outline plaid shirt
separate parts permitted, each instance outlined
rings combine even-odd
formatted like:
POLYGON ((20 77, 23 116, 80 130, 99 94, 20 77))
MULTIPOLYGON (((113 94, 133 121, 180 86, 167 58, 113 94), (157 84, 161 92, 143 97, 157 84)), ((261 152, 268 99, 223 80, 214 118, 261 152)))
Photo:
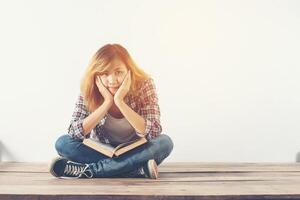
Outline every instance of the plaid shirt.
MULTIPOLYGON (((145 119, 146 123, 146 127, 145 134, 147 139, 149 140, 156 137, 161 134, 162 128, 160 122, 160 109, 158 103, 158 99, 154 82, 152 78, 144 81, 139 90, 136 96, 130 95, 126 95, 124 99, 125 103, 133 109, 137 113, 145 119)), ((87 109, 84 103, 84 97, 80 94, 75 105, 75 109, 73 113, 72 118, 68 130, 68 134, 75 138, 82 139, 91 136, 91 133, 93 133, 92 137, 96 136, 96 138, 102 142, 106 143, 110 143, 108 139, 105 137, 105 133, 104 124, 107 117, 107 113, 104 117, 88 135, 84 136, 83 131, 83 121, 90 113, 87 109)), ((142 135, 137 132, 135 133, 139 136, 142 135)))

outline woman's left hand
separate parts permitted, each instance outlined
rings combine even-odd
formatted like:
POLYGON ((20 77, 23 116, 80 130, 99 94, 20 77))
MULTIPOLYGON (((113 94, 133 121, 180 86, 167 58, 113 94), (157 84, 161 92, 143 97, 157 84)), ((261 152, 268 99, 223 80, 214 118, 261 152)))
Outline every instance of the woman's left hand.
POLYGON ((123 101, 124 98, 129 91, 130 90, 131 82, 131 75, 130 70, 129 70, 126 75, 121 85, 117 91, 114 96, 114 99, 115 103, 122 101, 123 101))

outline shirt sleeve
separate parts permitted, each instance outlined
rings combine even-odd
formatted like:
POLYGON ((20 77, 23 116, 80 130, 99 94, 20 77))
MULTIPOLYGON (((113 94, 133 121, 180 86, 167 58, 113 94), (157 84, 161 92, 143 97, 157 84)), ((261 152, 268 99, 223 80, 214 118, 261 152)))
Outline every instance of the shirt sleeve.
POLYGON ((86 106, 85 107, 83 96, 79 95, 79 96, 76 102, 74 111, 72 115, 72 117, 68 130, 68 134, 72 136, 73 138, 84 139, 83 122, 84 119, 88 116, 88 112, 86 106))
POLYGON ((145 135, 146 135, 147 139, 151 139, 156 137, 160 135, 162 131, 162 129, 160 121, 160 111, 156 89, 154 82, 152 78, 151 78, 147 80, 146 80, 142 86, 141 89, 141 106, 140 113, 141 115, 145 120, 146 125, 145 134, 137 133, 138 136, 145 135))

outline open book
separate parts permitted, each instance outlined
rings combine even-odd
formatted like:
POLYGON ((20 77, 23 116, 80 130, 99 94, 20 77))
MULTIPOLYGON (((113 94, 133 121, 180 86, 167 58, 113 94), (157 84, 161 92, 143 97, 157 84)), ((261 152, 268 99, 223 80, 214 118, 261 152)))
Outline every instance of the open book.
POLYGON ((112 145, 103 143, 99 141, 92 138, 87 138, 83 140, 83 144, 84 144, 107 156, 109 157, 118 156, 124 153, 141 145, 147 142, 147 140, 145 137, 141 137, 141 138, 127 142, 119 144, 117 147, 113 147, 112 145))

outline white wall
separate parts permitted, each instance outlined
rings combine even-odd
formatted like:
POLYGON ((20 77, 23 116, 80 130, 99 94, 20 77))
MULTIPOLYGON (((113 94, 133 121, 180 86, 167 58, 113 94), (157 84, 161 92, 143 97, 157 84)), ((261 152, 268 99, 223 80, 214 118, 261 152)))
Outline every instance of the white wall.
POLYGON ((300 107, 300 58, 300 1, 251 0, 247 1, 222 0, 218 1, 170 1, 140 1, 93 1, 55 0, 43 1, 35 0, 21 1, 10 0, 0 2, 0 67, 1 111, 0 124, 1 161, 48 161, 55 156, 54 143, 57 137, 66 132, 79 90, 79 81, 90 58, 95 51, 106 43, 119 43, 125 46, 139 65, 152 75, 156 82, 162 114, 163 131, 172 137, 175 144, 174 150, 167 161, 225 161, 248 162, 295 162, 296 153, 300 150, 300 125, 299 121, 300 107))

